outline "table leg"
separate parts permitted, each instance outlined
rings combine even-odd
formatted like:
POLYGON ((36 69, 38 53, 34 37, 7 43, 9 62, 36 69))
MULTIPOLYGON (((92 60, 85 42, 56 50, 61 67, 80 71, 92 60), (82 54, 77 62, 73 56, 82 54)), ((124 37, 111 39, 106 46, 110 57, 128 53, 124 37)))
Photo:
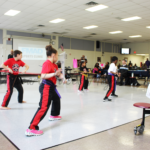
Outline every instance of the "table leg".
POLYGON ((143 108, 143 116, 141 125, 143 125, 144 127, 145 123, 145 108, 143 108))

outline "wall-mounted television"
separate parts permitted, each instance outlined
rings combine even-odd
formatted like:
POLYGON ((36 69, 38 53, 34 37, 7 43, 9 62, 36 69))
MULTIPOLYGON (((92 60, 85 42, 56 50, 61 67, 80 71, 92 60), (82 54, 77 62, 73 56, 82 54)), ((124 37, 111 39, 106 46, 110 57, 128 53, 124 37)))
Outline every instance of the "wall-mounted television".
POLYGON ((120 53, 123 54, 127 55, 131 53, 131 49, 129 48, 121 48, 120 53))

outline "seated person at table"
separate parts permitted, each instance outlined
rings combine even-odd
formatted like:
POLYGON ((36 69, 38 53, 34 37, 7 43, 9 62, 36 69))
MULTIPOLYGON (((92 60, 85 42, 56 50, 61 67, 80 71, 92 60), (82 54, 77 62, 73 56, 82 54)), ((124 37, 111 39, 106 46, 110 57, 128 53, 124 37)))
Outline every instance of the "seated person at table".
POLYGON ((120 82, 120 86, 124 85, 123 84, 123 80, 125 77, 125 86, 127 84, 128 76, 128 67, 125 60, 122 60, 122 66, 120 66, 119 72, 121 73, 120 82))
POLYGON ((106 64, 104 68, 102 69, 107 70, 109 69, 109 62, 106 62, 106 64))
MULTIPOLYGON (((101 71, 99 71, 99 63, 96 63, 94 69, 93 68, 93 73, 99 73, 100 75, 101 71)), ((94 77, 95 79, 97 76, 97 74, 95 74, 94 77)))
POLYGON ((144 65, 140 68, 143 70, 147 70, 147 65, 146 64, 142 64, 144 65))
POLYGON ((133 68, 136 69, 139 67, 135 64, 133 68))
POLYGON ((132 70, 133 66, 132 68, 132 64, 129 65, 129 70, 132 70))
POLYGON ((96 62, 94 69, 93 68, 93 73, 98 73, 99 68, 99 64, 97 63, 96 62))

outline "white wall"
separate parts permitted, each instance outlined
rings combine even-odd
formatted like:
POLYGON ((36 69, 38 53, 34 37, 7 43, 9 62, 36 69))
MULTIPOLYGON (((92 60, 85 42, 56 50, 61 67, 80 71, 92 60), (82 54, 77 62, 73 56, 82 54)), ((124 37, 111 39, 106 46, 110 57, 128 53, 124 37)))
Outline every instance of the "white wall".
POLYGON ((131 52, 133 55, 135 50, 137 54, 150 54, 150 42, 144 42, 142 43, 129 43, 121 45, 125 48, 125 47, 130 48, 131 48, 131 52))
MULTIPOLYGON (((95 62, 94 57, 95 52, 94 51, 90 51, 78 50, 72 50, 68 49, 64 51, 67 53, 67 57, 66 62, 65 61, 66 66, 70 66, 72 69, 73 65, 73 61, 74 57, 76 59, 81 59, 82 55, 85 55, 86 56, 88 61, 87 66, 89 68, 93 68, 95 62)), ((59 50, 59 54, 60 53, 63 51, 59 50)))

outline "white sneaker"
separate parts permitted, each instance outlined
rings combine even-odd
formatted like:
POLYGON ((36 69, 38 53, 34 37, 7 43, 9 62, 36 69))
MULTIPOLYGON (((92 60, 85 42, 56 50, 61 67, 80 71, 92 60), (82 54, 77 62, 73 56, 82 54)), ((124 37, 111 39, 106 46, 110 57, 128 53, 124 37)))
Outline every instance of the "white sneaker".
POLYGON ((78 94, 83 94, 83 91, 78 90, 78 94))
POLYGON ((86 93, 90 91, 88 89, 84 89, 84 93, 85 91, 86 93))

